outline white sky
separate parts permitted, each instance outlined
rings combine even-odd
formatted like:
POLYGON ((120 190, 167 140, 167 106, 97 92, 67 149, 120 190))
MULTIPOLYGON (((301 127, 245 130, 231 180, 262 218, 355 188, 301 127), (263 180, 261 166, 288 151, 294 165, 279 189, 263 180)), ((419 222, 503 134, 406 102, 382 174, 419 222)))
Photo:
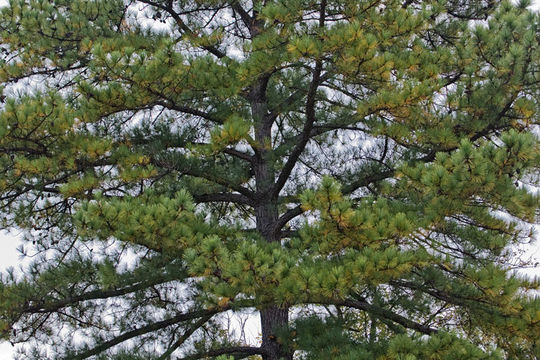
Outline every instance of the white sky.
MULTIPOLYGON (((22 245, 20 232, 13 230, 10 232, 4 231, 0 231, 0 272, 4 272, 9 267, 18 267, 21 261, 17 248, 22 245)), ((9 343, 4 342, 0 344, 0 360, 7 360, 12 359, 13 354, 12 347, 9 343)), ((537 225, 536 239, 535 243, 531 246, 529 250, 532 257, 540 260, 540 243, 539 235, 540 229, 537 225)), ((540 276, 540 267, 535 268, 525 269, 522 272, 532 276, 540 276)), ((540 10, 540 0, 533 0, 533 8, 536 10, 540 10)), ((0 6, 3 6, 8 2, 4 0, 0 0, 0 6)))

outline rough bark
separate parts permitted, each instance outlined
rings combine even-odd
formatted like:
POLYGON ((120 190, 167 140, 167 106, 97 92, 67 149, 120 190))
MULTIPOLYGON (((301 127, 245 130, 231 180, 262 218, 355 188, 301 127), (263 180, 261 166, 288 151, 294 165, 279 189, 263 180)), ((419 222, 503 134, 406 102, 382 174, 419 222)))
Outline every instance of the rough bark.
POLYGON ((277 333, 282 329, 288 325, 288 308, 280 308, 276 306, 271 306, 261 311, 260 315, 262 330, 262 346, 265 351, 263 358, 265 360, 292 360, 292 353, 287 353, 283 346, 278 340, 277 333))
MULTIPOLYGON (((255 204, 256 227, 259 233, 269 242, 280 241, 278 222, 279 217, 277 199, 272 192, 275 185, 275 169, 267 145, 271 144, 272 136, 271 130, 272 126, 272 119, 269 114, 266 96, 267 77, 261 77, 253 86, 249 95, 253 120, 255 125, 255 138, 258 146, 255 150, 254 170, 257 190, 255 204)), ((292 354, 288 354, 277 341, 279 330, 288 327, 288 308, 280 308, 274 304, 260 311, 262 336, 263 360, 269 360, 292 359, 292 354)))

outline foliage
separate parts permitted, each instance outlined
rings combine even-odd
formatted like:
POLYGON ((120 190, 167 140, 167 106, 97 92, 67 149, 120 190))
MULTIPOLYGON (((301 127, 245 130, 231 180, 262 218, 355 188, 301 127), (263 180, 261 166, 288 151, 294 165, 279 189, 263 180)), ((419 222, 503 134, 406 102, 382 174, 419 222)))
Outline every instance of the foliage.
POLYGON ((514 250, 534 237, 530 230, 538 218, 538 108, 539 81, 538 14, 527 10, 528 2, 449 0, 292 1, 157 0, 11 0, 0 12, 0 77, 2 93, 0 115, 0 191, 1 227, 25 230, 25 252, 33 257, 21 276, 9 271, 0 277, 0 336, 20 345, 19 356, 25 359, 226 359, 235 358, 292 359, 533 359, 540 356, 540 316, 537 281, 517 275, 513 270, 524 265, 514 250), (261 319, 261 343, 235 335, 224 319, 229 315, 255 312, 261 319))

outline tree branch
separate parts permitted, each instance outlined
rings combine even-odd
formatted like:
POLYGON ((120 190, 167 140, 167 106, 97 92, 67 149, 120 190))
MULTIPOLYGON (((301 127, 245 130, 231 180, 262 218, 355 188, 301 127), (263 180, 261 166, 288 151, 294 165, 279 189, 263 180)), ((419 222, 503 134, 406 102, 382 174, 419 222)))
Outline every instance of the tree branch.
POLYGON ((476 298, 465 298, 457 294, 448 294, 436 289, 431 289, 424 286, 419 285, 409 281, 397 280, 391 280, 390 285, 402 288, 406 288, 417 291, 420 291, 432 296, 432 297, 450 304, 464 306, 470 306, 469 302, 473 301, 478 303, 482 301, 476 298))
POLYGON ((253 21, 254 19, 243 9, 238 0, 232 0, 230 4, 233 11, 239 14, 242 21, 247 28, 251 30, 252 24, 253 26, 253 21))
MULTIPOLYGON (((273 108, 269 115, 272 119, 276 118, 284 108, 286 108, 302 98, 305 92, 305 88, 299 88, 293 92, 285 99, 273 107, 273 108)), ((319 83, 321 84, 330 78, 331 74, 330 72, 326 72, 320 76, 319 83)))
POLYGON ((83 301, 102 299, 120 296, 140 290, 172 280, 171 278, 163 277, 152 281, 141 282, 137 284, 118 289, 110 290, 96 290, 59 300, 53 303, 46 304, 48 303, 41 302, 35 305, 31 305, 27 304, 22 310, 23 313, 47 313, 56 311, 66 306, 74 304, 83 301))
MULTIPOLYGON (((223 120, 213 116, 209 113, 196 109, 184 106, 180 106, 175 104, 169 99, 166 101, 159 101, 155 104, 160 105, 168 109, 191 115, 197 116, 210 121, 217 124, 223 124, 223 120)), ((162 95, 155 92, 151 91, 154 95, 158 96, 163 97, 162 95)), ((148 91, 148 89, 144 89, 148 91)))
MULTIPOLYGON (((156 7, 169 13, 176 23, 181 30, 188 35, 196 38, 198 37, 183 21, 178 13, 176 13, 172 7, 172 5, 166 6, 157 2, 148 0, 139 0, 143 3, 156 7)), ((200 46, 220 59, 226 56, 226 54, 214 46, 208 45, 200 46)))
POLYGON ((255 161, 254 160, 253 156, 248 153, 244 152, 234 149, 229 148, 225 148, 224 150, 223 148, 223 152, 243 160, 247 161, 251 163, 255 161))
POLYGON ((338 303, 334 303, 334 305, 339 305, 353 308, 365 311, 370 312, 376 315, 387 319, 399 324, 405 327, 422 333, 427 335, 436 334, 439 330, 418 323, 411 320, 405 317, 385 309, 376 306, 371 304, 366 301, 362 300, 344 300, 338 303))
POLYGON ((193 169, 184 169, 182 172, 187 175, 202 178, 219 185, 224 186, 237 192, 243 195, 249 199, 254 199, 255 193, 248 189, 239 185, 231 183, 224 179, 213 176, 210 174, 206 174, 203 172, 197 171, 193 169))
POLYGON ((275 224, 275 229, 273 230, 277 231, 283 228, 289 221, 298 216, 302 214, 304 211, 301 206, 302 205, 297 205, 295 208, 291 209, 286 212, 280 217, 278 219, 275 224))
POLYGON ((342 192, 343 194, 347 195, 362 187, 366 186, 376 181, 383 180, 390 177, 394 175, 395 170, 392 169, 373 174, 371 174, 368 176, 362 177, 357 180, 350 183, 342 187, 342 192))
MULTIPOLYGON (((225 148, 221 150, 225 153, 246 161, 252 163, 255 161, 254 156, 246 152, 241 151, 233 148, 225 148)), ((211 146, 211 144, 204 142, 191 142, 192 144, 202 146, 211 146)))
POLYGON ((151 158, 151 163, 159 167, 161 167, 171 171, 177 171, 182 174, 204 179, 213 183, 226 187, 226 188, 237 192, 241 194, 251 200, 255 198, 255 193, 247 188, 237 184, 231 182, 226 179, 218 177, 216 175, 202 169, 199 169, 192 166, 190 167, 182 168, 168 162, 154 158, 151 158))
POLYGON ((124 333, 91 349, 75 355, 64 358, 66 360, 82 360, 102 352, 116 345, 133 338, 155 331, 162 329, 180 322, 213 315, 219 312, 223 311, 223 309, 217 310, 202 310, 189 313, 181 313, 171 318, 144 326, 124 333))
MULTIPOLYGON (((394 170, 388 170, 375 174, 371 174, 370 176, 366 176, 346 185, 342 189, 342 193, 346 195, 350 194, 356 190, 361 187, 366 186, 376 181, 382 180, 391 176, 394 174, 394 170)), ((277 221, 275 225, 275 230, 277 231, 284 227, 289 221, 298 216, 305 212, 304 211, 300 204, 284 213, 277 221)))
POLYGON ((185 331, 183 335, 175 341, 175 343, 170 346, 157 360, 165 360, 169 359, 170 355, 184 343, 192 334, 209 320, 214 315, 209 315, 202 318, 198 321, 195 324, 185 331))
MULTIPOLYGON (((273 187, 271 197, 277 198, 281 190, 286 183, 292 171, 309 140, 312 129, 316 118, 315 115, 316 93, 321 81, 321 75, 323 64, 321 59, 317 59, 313 73, 312 81, 307 94, 305 109, 306 115, 306 120, 299 141, 289 156, 274 186, 273 187)), ((319 21, 319 26, 320 28, 324 27, 326 5, 326 1, 324 0, 321 3, 319 21)))

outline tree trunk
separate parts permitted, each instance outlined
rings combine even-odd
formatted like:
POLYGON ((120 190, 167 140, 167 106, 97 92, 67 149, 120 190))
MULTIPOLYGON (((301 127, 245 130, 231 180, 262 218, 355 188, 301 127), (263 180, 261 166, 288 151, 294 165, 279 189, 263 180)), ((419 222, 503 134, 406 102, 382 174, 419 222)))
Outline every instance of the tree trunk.
MULTIPOLYGON (((275 305, 272 305, 260 311, 260 315, 262 332, 262 347, 268 352, 263 357, 264 360, 277 360, 284 359, 288 360, 292 359, 292 354, 288 354, 283 347, 277 340, 279 331, 288 327, 288 308, 281 308, 275 305)), ((257 228, 264 238, 269 242, 279 241, 279 237, 274 228, 278 216, 277 205, 270 200, 262 199, 262 204, 258 207, 256 212, 257 224, 257 228)))
MULTIPOLYGON (((276 227, 278 216, 277 198, 272 198, 272 192, 275 182, 275 168, 267 146, 272 143, 272 121, 268 116, 268 108, 266 96, 266 88, 269 77, 263 77, 251 88, 250 97, 252 114, 255 126, 255 139, 258 146, 255 150, 255 158, 254 169, 257 191, 256 207, 255 212, 257 230, 267 242, 280 242, 279 231, 276 227)), ((277 340, 279 330, 288 328, 288 308, 282 308, 272 305, 260 311, 262 334, 262 347, 267 351, 262 360, 292 360, 292 354, 288 354, 277 340)))
POLYGON ((280 342, 279 344, 276 334, 281 329, 288 326, 288 308, 280 308, 276 306, 271 306, 261 311, 260 314, 262 330, 262 346, 266 351, 266 355, 262 356, 264 360, 292 360, 292 353, 287 353, 280 342))

